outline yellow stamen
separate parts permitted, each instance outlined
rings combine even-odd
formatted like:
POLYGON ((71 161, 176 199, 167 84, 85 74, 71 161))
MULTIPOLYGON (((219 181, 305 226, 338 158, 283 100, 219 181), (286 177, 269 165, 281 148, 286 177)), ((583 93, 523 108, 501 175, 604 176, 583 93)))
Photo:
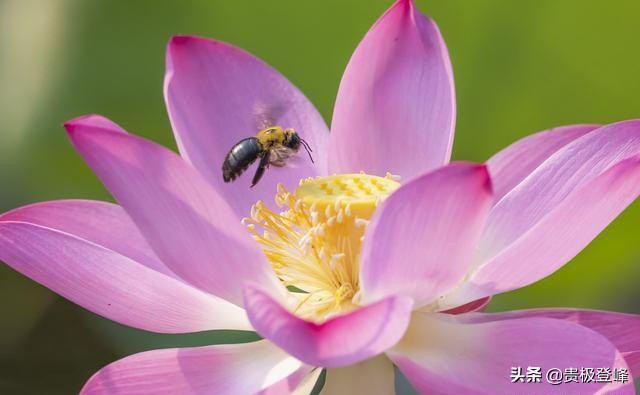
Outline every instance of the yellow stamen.
POLYGON ((278 213, 271 210, 260 200, 253 206, 250 218, 245 219, 246 226, 261 245, 276 274, 298 301, 292 310, 300 316, 320 322, 333 315, 353 309, 357 304, 356 296, 359 290, 359 258, 362 238, 367 225, 378 203, 398 187, 397 178, 389 174, 385 178, 363 174, 349 174, 303 179, 293 195, 279 184, 275 201, 284 211, 278 213))

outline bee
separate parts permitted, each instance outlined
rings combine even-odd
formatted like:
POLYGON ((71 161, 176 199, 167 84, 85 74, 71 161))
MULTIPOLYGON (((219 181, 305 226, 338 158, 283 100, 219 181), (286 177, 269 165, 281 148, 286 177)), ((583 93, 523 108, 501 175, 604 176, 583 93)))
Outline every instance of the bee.
POLYGON ((298 152, 301 145, 307 152, 312 163, 314 162, 311 154, 312 150, 306 141, 301 138, 293 129, 289 128, 285 129, 280 126, 271 126, 259 131, 256 136, 243 139, 234 145, 230 150, 226 156, 222 166, 223 178, 226 183, 234 180, 238 177, 254 162, 260 157, 260 161, 252 181, 251 188, 259 182, 267 168, 271 165, 280 167, 285 165, 288 159, 298 152))

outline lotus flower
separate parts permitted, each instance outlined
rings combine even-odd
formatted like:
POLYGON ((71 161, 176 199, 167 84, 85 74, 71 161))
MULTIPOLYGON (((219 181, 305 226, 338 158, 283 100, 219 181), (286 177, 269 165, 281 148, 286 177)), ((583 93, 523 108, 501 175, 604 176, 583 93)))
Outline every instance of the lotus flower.
POLYGON ((173 37, 168 44, 165 100, 181 155, 128 133, 110 120, 90 114, 65 124, 72 144, 117 200, 118 204, 83 200, 49 201, 13 210, 0 216, 0 258, 13 268, 88 310, 123 324, 158 333, 183 333, 221 329, 254 330, 264 339, 250 343, 148 351, 111 363, 88 380, 81 394, 267 394, 308 393, 323 367, 327 370, 323 394, 393 394, 395 365, 422 394, 633 394, 632 382, 549 383, 513 383, 509 373, 514 367, 567 368, 606 368, 640 375, 640 316, 572 309, 530 310, 493 314, 478 312, 492 295, 522 287, 549 275, 573 257, 637 197, 640 191, 640 120, 604 125, 567 126, 535 134, 513 144, 483 164, 449 163, 455 120, 454 84, 446 47, 434 22, 418 12, 410 1, 399 0, 372 27, 354 53, 341 81, 330 133, 321 116, 301 92, 268 65, 236 47, 213 40, 187 36, 173 37), (269 169, 260 183, 251 190, 246 176, 230 184, 223 183, 220 168, 225 155, 235 142, 256 132, 256 119, 269 119, 299 132, 314 149, 315 165, 300 155, 286 167, 269 169))

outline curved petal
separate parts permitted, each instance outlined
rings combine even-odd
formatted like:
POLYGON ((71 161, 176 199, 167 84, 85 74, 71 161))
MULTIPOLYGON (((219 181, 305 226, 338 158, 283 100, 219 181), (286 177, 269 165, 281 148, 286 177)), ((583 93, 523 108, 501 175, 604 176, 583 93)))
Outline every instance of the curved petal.
POLYGON ((462 317, 467 322, 487 322, 521 318, 540 317, 558 319, 575 323, 591 329, 599 333, 613 343, 625 359, 632 376, 640 377, 640 315, 617 313, 604 311, 557 308, 552 309, 538 309, 514 311, 491 314, 469 314, 462 317))
POLYGON ((298 386, 290 395, 308 395, 312 394, 315 387, 318 381, 323 370, 322 368, 316 368, 306 375, 302 381, 298 386))
POLYGON ((506 395, 516 393, 559 395, 574 393, 594 394, 615 389, 614 393, 622 395, 634 395, 633 387, 622 383, 568 382, 553 386, 545 379, 549 369, 559 369, 563 372, 568 368, 627 368, 623 358, 606 338, 587 328, 565 321, 540 318, 530 318, 473 324, 464 323, 456 316, 437 314, 415 314, 407 334, 395 347, 387 352, 392 360, 418 390, 435 395, 467 394, 480 395, 506 395), (530 367, 539 367, 542 375, 540 383, 512 382, 513 369, 519 367, 525 375, 530 367), (590 352, 584 351, 587 344, 590 352))
POLYGON ((150 245, 163 262, 175 273, 201 289, 240 305, 242 301, 241 292, 244 280, 258 282, 275 288, 279 285, 263 254, 229 207, 196 170, 171 151, 157 144, 117 130, 98 128, 84 122, 85 117, 68 122, 65 126, 75 147, 136 224, 150 245))
POLYGON ((411 296, 415 301, 417 307, 427 304, 450 289, 463 278, 469 266, 487 214, 492 204, 491 182, 485 166, 465 163, 454 163, 415 179, 402 186, 386 199, 376 211, 366 231, 362 248, 361 269, 361 292, 365 301, 372 301, 389 295, 400 294, 411 296))
POLYGON ((19 272, 47 287, 64 297, 91 311, 120 323, 138 328, 161 333, 183 333, 219 329, 251 329, 243 310, 235 305, 198 290, 174 278, 154 270, 112 250, 56 229, 33 223, 1 219, 0 224, 0 259, 19 272))
MULTIPOLYGON (((310 394, 310 391, 304 391, 308 388, 313 389, 315 385, 314 376, 317 381, 316 371, 319 370, 303 364, 298 370, 260 391, 255 393, 255 395, 294 395, 298 394, 302 395, 306 395, 310 394)), ((287 364, 290 364, 294 358, 289 357, 287 364)), ((267 385, 273 379, 267 378, 267 385)), ((280 377, 281 373, 275 373, 280 377)), ((300 363, 296 359, 295 363, 300 363)))
POLYGON ((583 124, 558 127, 533 134, 519 140, 500 151, 489 159, 487 163, 492 179, 496 204, 505 195, 521 182, 549 157, 561 148, 582 136, 600 127, 600 125, 583 124))
POLYGON ((189 36, 176 36, 169 41, 167 52, 167 68, 164 91, 166 104, 180 152, 214 187, 229 203, 239 217, 248 216, 252 205, 258 200, 271 201, 276 193, 276 183, 282 183, 292 191, 298 184, 299 180, 310 176, 327 174, 327 157, 328 129, 322 117, 305 96, 284 77, 265 63, 242 50, 225 43, 209 39, 189 36), (314 152, 315 164, 311 163, 304 153, 300 153, 291 165, 284 168, 271 167, 259 183, 248 194, 251 176, 245 175, 233 183, 225 184, 222 179, 221 168, 225 157, 231 147, 242 139, 256 134, 258 130, 266 127, 268 123, 293 128, 309 143, 314 152))
POLYGON ((60 200, 33 204, 12 210, 0 216, 0 221, 26 222, 66 233, 99 245, 120 254, 159 272, 178 278, 175 274, 168 269, 157 257, 126 213, 120 206, 111 203, 87 200, 60 200))
POLYGON ((370 174, 384 175, 388 172, 411 178, 449 162, 455 126, 455 95, 452 71, 446 46, 435 23, 429 18, 417 11, 410 0, 398 0, 370 29, 352 56, 342 78, 334 110, 330 139, 330 173, 352 173, 362 171, 370 174))
POLYGON ((482 235, 468 282, 443 300, 443 305, 452 307, 482 297, 521 287, 536 281, 552 273, 576 255, 581 250, 640 194, 640 120, 631 120, 605 126, 578 138, 553 154, 529 176, 513 189, 492 209, 482 235))
POLYGON ((115 362, 100 370, 90 378, 81 391, 81 395, 96 395, 119 394, 138 395, 173 394, 177 395, 196 394, 217 394, 221 395, 254 394, 289 394, 300 382, 311 369, 282 351, 267 341, 259 341, 251 343, 228 345, 219 345, 191 348, 165 349, 138 353, 115 362))
POLYGON ((496 255, 506 248, 528 231, 565 200, 570 195, 601 175, 620 162, 640 154, 640 120, 632 120, 604 126, 568 144, 551 156, 528 177, 496 204, 487 221, 486 229, 482 238, 478 257, 481 262, 496 255))
POLYGON ((356 364, 340 368, 327 369, 325 384, 320 394, 323 395, 342 395, 346 394, 355 395, 391 395, 395 394, 395 374, 393 365, 386 356, 382 355, 366 360, 356 364))
POLYGON ((448 295, 441 303, 454 306, 468 301, 522 287, 545 277, 561 267, 578 253, 606 227, 621 212, 636 199, 640 192, 640 154, 639 156, 622 161, 568 196, 530 230, 506 249, 475 271, 465 283, 451 295, 448 295))
POLYGON ((491 296, 487 296, 465 304, 460 306, 455 307, 447 310, 441 311, 443 313, 457 315, 465 313, 476 312, 483 312, 490 302, 492 298, 491 296))
POLYGON ((390 297, 343 315, 331 318, 320 324, 313 323, 300 318, 289 312, 267 293, 256 287, 248 286, 245 291, 245 307, 251 323, 258 333, 295 357, 310 365, 324 367, 338 367, 358 362, 377 355, 395 344, 402 336, 408 324, 411 313, 412 302, 409 298, 396 296, 390 297))

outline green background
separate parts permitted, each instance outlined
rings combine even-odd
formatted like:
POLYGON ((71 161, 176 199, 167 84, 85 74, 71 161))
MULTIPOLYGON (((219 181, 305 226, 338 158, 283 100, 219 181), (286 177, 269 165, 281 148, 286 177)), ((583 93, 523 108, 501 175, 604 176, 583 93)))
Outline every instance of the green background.
MULTIPOLYGON (((35 201, 64 198, 87 198, 109 200, 110 196, 68 143, 61 126, 65 120, 86 113, 102 113, 124 126, 127 130, 175 148, 162 97, 165 45, 172 34, 191 33, 225 40, 250 51, 280 70, 314 102, 328 122, 342 71, 358 41, 391 2, 382 0, 332 1, 92 1, 0 0, 0 212, 35 201)), ((458 104, 458 120, 453 159, 482 161, 515 140, 533 132, 555 126, 574 123, 606 123, 640 116, 640 52, 638 48, 640 4, 637 0, 584 1, 552 0, 519 1, 507 0, 434 0, 416 2, 420 9, 436 19, 448 44, 454 69, 458 104)), ((132 330, 96 316, 64 300, 5 266, 0 266, 0 394, 75 394, 89 375, 107 363, 130 353, 161 346, 202 344, 253 339, 252 334, 212 333, 195 336, 160 336, 132 330)), ((639 313, 640 244, 639 240, 640 204, 634 203, 584 251, 554 275, 527 288, 496 297, 490 307, 492 311, 545 306, 572 306, 639 313)))

